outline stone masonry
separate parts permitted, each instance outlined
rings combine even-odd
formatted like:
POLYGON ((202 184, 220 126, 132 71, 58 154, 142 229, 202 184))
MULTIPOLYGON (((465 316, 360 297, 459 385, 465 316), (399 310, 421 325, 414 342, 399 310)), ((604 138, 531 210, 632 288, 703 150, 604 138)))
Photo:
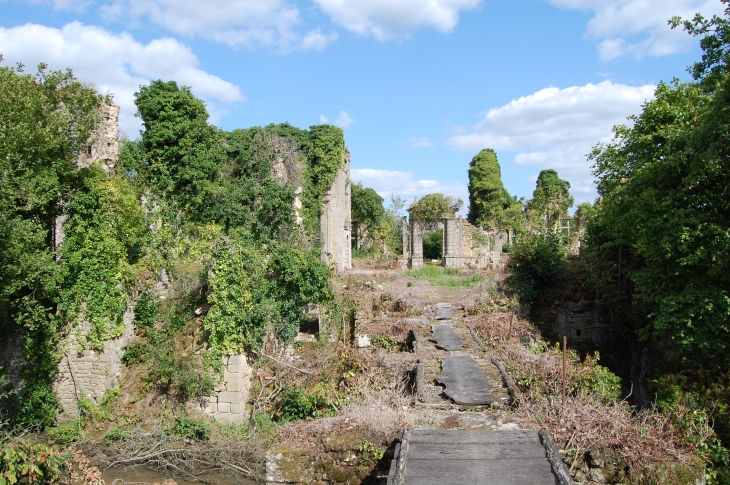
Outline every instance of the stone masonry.
POLYGON ((99 123, 90 140, 86 152, 81 152, 76 163, 79 168, 85 168, 99 162, 107 174, 114 173, 119 157, 119 127, 118 122, 120 107, 112 103, 105 103, 100 107, 99 114, 99 123))
POLYGON ((231 355, 224 358, 224 373, 222 382, 215 387, 214 393, 209 396, 203 412, 217 421, 224 424, 239 424, 246 419, 246 408, 252 377, 252 368, 249 364, 245 355, 231 355))
POLYGON ((410 219, 410 255, 408 259, 408 267, 412 269, 422 268, 424 264, 423 253, 423 233, 424 221, 418 220, 410 219))
POLYGON ((323 260, 335 266, 337 272, 341 273, 352 268, 351 247, 351 205, 349 176, 350 172, 350 155, 347 151, 344 156, 344 167, 339 168, 332 186, 325 196, 320 223, 322 246, 322 256, 323 260))
POLYGON ((59 423, 72 421, 79 416, 78 402, 83 398, 90 399, 93 403, 98 403, 106 390, 112 389, 117 386, 117 378, 122 366, 121 357, 124 353, 123 348, 134 337, 134 309, 130 304, 123 315, 124 329, 119 337, 105 342, 103 351, 97 352, 87 349, 79 352, 82 348, 79 336, 83 336, 90 331, 90 324, 82 319, 77 325, 61 343, 63 355, 53 382, 53 389, 57 396, 63 410, 58 419, 59 423))

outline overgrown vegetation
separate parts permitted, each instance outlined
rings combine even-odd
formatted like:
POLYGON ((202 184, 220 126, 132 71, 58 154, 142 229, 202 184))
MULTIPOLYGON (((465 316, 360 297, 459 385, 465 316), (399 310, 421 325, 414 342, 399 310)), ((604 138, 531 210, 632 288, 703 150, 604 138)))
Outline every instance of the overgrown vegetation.
POLYGON ((0 305, 4 335, 22 334, 27 365, 22 395, 13 397, 11 421, 17 426, 48 426, 53 423, 59 406, 50 385, 62 351, 58 344, 72 331, 85 349, 101 350, 105 341, 122 334, 124 311, 136 301, 135 319, 140 339, 126 350, 124 362, 145 367, 148 388, 182 402, 208 395, 217 379, 221 355, 259 347, 267 331, 286 343, 297 333, 303 304, 332 302, 328 268, 319 259, 319 213, 324 196, 346 156, 342 130, 328 125, 300 130, 285 124, 225 133, 210 125, 204 104, 176 82, 156 81, 140 88, 135 100, 144 128, 140 141, 123 141, 117 175, 104 172, 100 166, 77 169, 77 160, 98 121, 99 107, 110 100, 81 85, 70 72, 47 72, 42 65, 37 76, 25 75, 20 68, 1 67, 0 103, 2 108, 1 185, 6 196, 0 204, 0 232, 5 242, 0 250, 0 277, 3 283, 0 305), (301 225, 295 221, 293 205, 296 187, 304 187, 301 225), (164 303, 155 302, 158 290, 167 293, 164 303), (89 330, 75 329, 78 321, 84 321, 89 330))

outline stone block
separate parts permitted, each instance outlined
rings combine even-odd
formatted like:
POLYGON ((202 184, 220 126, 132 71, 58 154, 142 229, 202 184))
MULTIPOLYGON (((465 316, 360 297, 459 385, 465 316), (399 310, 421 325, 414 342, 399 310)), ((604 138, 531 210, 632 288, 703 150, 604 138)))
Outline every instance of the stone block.
POLYGON ((224 380, 226 384, 231 383, 235 383, 233 382, 239 383, 244 381, 244 377, 243 373, 238 372, 240 373, 226 373, 224 376, 224 380))
POLYGON ((232 355, 228 357, 227 364, 228 366, 235 365, 239 365, 243 362, 245 362, 245 357, 244 357, 240 355, 232 355))
POLYGON ((240 373, 244 370, 244 366, 243 365, 235 364, 230 364, 230 363, 226 366, 225 370, 225 374, 235 374, 240 373))
POLYGON ((241 403, 231 403, 231 413, 237 414, 241 414, 245 412, 245 407, 244 403, 240 402, 241 403))
POLYGON ((235 392, 225 391, 218 394, 217 398, 219 403, 229 403, 240 402, 243 398, 242 392, 235 392))
POLYGON ((244 384, 241 380, 237 382, 230 382, 226 383, 226 391, 235 392, 239 392, 243 390, 244 390, 244 384))
POLYGON ((244 415, 242 414, 225 413, 215 414, 214 419, 221 424, 238 424, 244 421, 244 415))
POLYGON ((217 412, 222 413, 230 413, 231 411, 231 404, 228 402, 219 402, 217 406, 217 412))

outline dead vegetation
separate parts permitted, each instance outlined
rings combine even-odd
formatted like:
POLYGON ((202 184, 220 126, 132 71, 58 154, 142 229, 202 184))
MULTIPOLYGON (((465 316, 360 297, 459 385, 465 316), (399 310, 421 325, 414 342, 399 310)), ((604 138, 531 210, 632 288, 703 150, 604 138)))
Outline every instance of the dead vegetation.
POLYGON ((613 461, 619 463, 616 473, 620 478, 629 472, 633 475, 657 477, 657 468, 669 463, 686 464, 693 460, 695 445, 687 442, 669 422, 669 418, 651 410, 639 410, 629 405, 624 396, 617 377, 598 364, 597 356, 586 356, 582 363, 574 352, 568 352, 566 371, 567 389, 566 403, 562 404, 562 350, 557 346, 550 346, 540 338, 533 325, 509 312, 470 317, 470 324, 491 354, 504 363, 509 373, 517 382, 521 395, 515 404, 514 415, 526 429, 547 429, 560 449, 574 476, 587 478, 580 468, 587 469, 593 455, 609 453, 613 461))

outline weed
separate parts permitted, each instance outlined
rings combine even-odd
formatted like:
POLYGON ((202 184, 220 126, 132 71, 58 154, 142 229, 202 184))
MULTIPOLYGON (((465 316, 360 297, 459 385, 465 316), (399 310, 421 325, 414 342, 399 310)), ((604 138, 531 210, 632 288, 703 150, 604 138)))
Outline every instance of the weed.
POLYGON ((400 344, 395 340, 388 334, 384 334, 379 336, 371 336, 370 339, 372 345, 377 348, 381 348, 390 353, 398 352, 400 349, 400 344))
POLYGON ((210 437, 212 432, 209 424, 200 419, 182 416, 184 417, 176 417, 173 425, 163 430, 163 434, 176 437, 194 439, 200 441, 207 441, 210 437))

